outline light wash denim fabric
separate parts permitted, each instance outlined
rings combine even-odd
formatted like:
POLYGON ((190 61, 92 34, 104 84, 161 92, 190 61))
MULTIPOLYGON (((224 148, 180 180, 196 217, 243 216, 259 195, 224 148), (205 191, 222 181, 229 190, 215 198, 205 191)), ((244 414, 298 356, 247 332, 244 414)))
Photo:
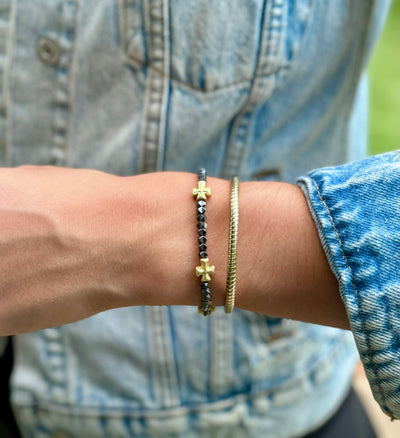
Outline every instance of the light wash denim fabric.
POLYGON ((394 418, 400 418, 400 225, 400 151, 389 153, 341 166, 313 171, 307 177, 299 179, 299 183, 305 192, 318 227, 322 242, 332 268, 339 280, 342 296, 361 357, 375 398, 385 412, 394 418))
MULTIPOLYGON (((228 178, 237 173, 241 180, 280 180, 295 183, 298 176, 325 165, 334 166, 365 155, 366 82, 360 78, 387 10, 387 0, 324 0, 0 0, 0 165, 7 166, 30 164, 93 168, 124 176, 156 170, 196 171, 204 165, 211 175, 228 178)), ((12 378, 12 403, 25 438, 72 437, 219 437, 296 437, 317 428, 332 415, 347 393, 357 352, 350 332, 264 316, 236 309, 231 317, 219 309, 209 318, 200 318, 192 307, 142 307, 111 310, 76 323, 14 337, 15 367, 12 378)), ((358 341, 368 338, 357 323, 357 311, 345 281, 341 287, 358 341)), ((351 246, 358 239, 355 203, 345 202, 351 246)), ((342 169, 314 176, 323 186, 332 173, 333 204, 337 203, 336 188, 342 169)), ((335 243, 330 243, 329 223, 319 227, 329 249, 336 257, 332 266, 339 272, 335 243)), ((307 184, 314 214, 326 221, 319 198, 307 184)), ((368 266, 384 255, 367 253, 368 266)), ((376 190, 377 196, 387 196, 389 192, 376 190)), ((352 186, 345 181, 346 196, 352 186)), ((332 192, 324 186, 323 196, 332 192)))

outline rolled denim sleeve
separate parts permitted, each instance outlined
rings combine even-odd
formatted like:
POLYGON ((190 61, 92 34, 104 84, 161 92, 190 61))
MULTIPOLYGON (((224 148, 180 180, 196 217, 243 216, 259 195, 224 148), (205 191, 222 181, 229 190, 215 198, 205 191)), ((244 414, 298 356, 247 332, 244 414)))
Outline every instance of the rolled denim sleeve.
POLYGON ((341 295, 345 306, 354 336, 373 394, 383 411, 393 418, 400 418, 400 185, 400 153, 396 151, 340 166, 320 169, 310 172, 307 176, 299 178, 298 183, 306 196, 330 265, 339 282, 341 295))

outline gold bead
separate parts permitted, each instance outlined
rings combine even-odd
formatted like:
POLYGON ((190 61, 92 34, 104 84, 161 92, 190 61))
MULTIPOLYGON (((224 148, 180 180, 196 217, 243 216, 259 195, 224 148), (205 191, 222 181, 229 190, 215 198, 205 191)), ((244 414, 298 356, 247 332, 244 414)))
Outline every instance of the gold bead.
POLYGON ((198 181, 198 188, 193 188, 193 196, 196 196, 197 201, 198 200, 202 200, 206 201, 207 200, 207 196, 211 196, 211 188, 207 187, 206 186, 206 182, 204 181, 198 181))
POLYGON ((207 282, 211 281, 210 273, 211 274, 215 274, 215 266, 209 266, 209 259, 207 258, 203 258, 205 259, 200 259, 201 266, 196 267, 196 276, 198 277, 202 276, 201 281, 204 282, 208 281, 207 282))

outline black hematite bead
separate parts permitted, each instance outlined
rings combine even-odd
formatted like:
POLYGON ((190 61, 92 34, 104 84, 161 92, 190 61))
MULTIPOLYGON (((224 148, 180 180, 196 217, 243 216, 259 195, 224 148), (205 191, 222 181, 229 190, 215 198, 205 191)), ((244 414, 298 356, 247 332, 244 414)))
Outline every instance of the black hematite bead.
POLYGON ((198 180, 201 181, 205 181, 206 179, 206 169, 202 168, 200 170, 199 168, 198 175, 198 180))
POLYGON ((199 248, 200 252, 206 252, 207 250, 207 246, 206 244, 203 244, 199 245, 199 248))
MULTIPOLYGON (((205 214, 206 212, 206 200, 197 200, 197 221, 198 221, 197 225, 199 237, 199 248, 200 258, 204 259, 208 258, 207 247, 206 242, 207 244, 206 230, 207 226, 206 222, 207 218, 205 214)), ((208 316, 212 313, 211 311, 212 307, 211 296, 211 292, 209 287, 210 283, 206 281, 207 282, 201 282, 201 293, 202 291, 200 311, 204 316, 208 316)), ((198 172, 198 181, 202 181, 206 182, 206 171, 203 167, 198 172)))
POLYGON ((211 313, 211 308, 210 304, 206 304, 208 305, 203 305, 202 307, 202 311, 204 316, 209 316, 212 312, 211 313))
POLYGON ((205 236, 200 236, 198 240, 199 240, 200 244, 206 244, 207 242, 207 237, 205 236))

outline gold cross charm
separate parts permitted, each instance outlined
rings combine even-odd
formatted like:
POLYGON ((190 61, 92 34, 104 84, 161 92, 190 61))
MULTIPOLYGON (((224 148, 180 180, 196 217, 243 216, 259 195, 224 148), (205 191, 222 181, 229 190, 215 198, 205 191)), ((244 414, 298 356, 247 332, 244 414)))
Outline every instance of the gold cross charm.
POLYGON ((197 196, 197 200, 202 200, 207 201, 207 196, 209 197, 211 194, 211 189, 208 187, 206 187, 206 182, 204 181, 198 181, 198 188, 193 188, 193 196, 197 196))
POLYGON ((208 258, 204 258, 206 259, 200 259, 201 265, 201 266, 196 267, 196 276, 200 277, 201 276, 202 276, 201 281, 204 282, 208 281, 207 282, 211 281, 210 273, 211 274, 215 274, 215 266, 209 266, 208 263, 209 262, 208 258))

